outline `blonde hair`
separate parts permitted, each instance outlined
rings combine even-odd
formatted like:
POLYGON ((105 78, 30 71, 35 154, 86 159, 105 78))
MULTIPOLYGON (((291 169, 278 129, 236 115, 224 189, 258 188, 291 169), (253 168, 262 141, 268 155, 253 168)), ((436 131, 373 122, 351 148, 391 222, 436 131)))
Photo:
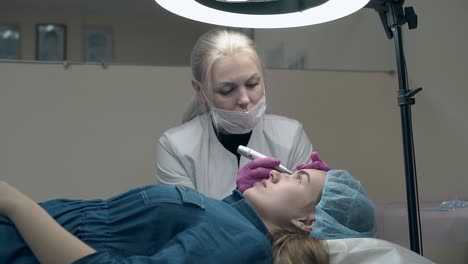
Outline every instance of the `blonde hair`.
MULTIPOLYGON (((251 56, 261 71, 263 72, 263 66, 262 66, 257 52, 253 40, 246 35, 238 31, 221 29, 215 29, 207 32, 199 38, 191 52, 191 66, 193 79, 201 84, 201 89, 211 91, 211 70, 214 63, 217 59, 227 56, 231 56, 237 53, 243 52, 251 56)), ((182 119, 183 123, 187 122, 195 117, 204 113, 208 110, 205 104, 200 99, 196 93, 194 93, 184 114, 182 119)))
POLYGON ((329 264, 330 262, 328 251, 328 247, 325 241, 312 237, 307 234, 287 231, 280 232, 277 232, 273 237, 273 264, 329 264))

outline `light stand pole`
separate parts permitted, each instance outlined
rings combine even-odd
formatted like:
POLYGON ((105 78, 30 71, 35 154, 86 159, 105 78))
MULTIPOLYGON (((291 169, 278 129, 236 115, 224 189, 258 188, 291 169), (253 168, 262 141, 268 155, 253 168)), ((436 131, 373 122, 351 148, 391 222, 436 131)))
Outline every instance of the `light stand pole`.
POLYGON ((407 205, 410 236, 410 246, 412 251, 422 255, 422 244, 420 224, 419 206, 414 147, 411 113, 411 107, 415 102, 414 95, 418 92, 422 90, 422 87, 411 91, 408 87, 407 71, 402 40, 401 26, 408 22, 409 29, 413 29, 417 27, 417 17, 412 7, 407 7, 403 9, 404 0, 371 0, 366 7, 375 9, 379 14, 386 33, 389 39, 394 38, 399 85, 398 98, 398 105, 400 106, 403 144, 405 173, 406 179, 407 205))

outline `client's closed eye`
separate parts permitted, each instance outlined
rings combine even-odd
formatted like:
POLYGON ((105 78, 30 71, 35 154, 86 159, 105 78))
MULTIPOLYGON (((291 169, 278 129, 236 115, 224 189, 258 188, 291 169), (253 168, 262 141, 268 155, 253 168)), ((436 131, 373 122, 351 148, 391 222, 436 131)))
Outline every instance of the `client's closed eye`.
POLYGON ((300 183, 302 179, 301 177, 301 174, 300 173, 296 173, 298 174, 294 175, 294 179, 298 180, 300 183))

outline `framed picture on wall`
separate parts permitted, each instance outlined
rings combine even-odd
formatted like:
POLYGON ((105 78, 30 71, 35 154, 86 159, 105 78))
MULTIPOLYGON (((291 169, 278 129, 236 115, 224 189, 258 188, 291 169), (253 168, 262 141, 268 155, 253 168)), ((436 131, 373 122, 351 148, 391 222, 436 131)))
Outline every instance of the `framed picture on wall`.
POLYGON ((20 59, 20 34, 18 29, 16 25, 4 25, 0 24, 0 59, 15 60, 20 59))
POLYGON ((66 40, 67 38, 66 25, 60 24, 36 24, 36 60, 45 61, 62 61, 66 60, 66 40))
POLYGON ((105 63, 109 63, 113 62, 113 32, 111 28, 103 28, 85 27, 83 31, 84 35, 85 61, 88 62, 105 63))

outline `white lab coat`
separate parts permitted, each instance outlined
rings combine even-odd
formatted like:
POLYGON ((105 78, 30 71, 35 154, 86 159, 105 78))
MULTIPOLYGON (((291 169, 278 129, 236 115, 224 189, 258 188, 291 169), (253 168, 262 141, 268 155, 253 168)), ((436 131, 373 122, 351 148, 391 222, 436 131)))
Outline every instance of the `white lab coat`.
MULTIPOLYGON (((209 113, 205 113, 180 126, 170 129, 162 135, 156 147, 155 158, 155 176, 159 184, 180 184, 194 188, 206 195, 217 199, 221 199, 230 194, 236 187, 235 183, 238 169, 237 159, 235 155, 224 148, 216 136, 209 113)), ((288 169, 293 170, 298 163, 305 163, 310 161, 310 155, 312 151, 312 146, 300 123, 292 119, 275 115, 266 114, 263 118, 254 128, 247 146, 265 155, 278 158, 288 169)), ((249 160, 241 156, 240 167, 244 166, 249 160)))

